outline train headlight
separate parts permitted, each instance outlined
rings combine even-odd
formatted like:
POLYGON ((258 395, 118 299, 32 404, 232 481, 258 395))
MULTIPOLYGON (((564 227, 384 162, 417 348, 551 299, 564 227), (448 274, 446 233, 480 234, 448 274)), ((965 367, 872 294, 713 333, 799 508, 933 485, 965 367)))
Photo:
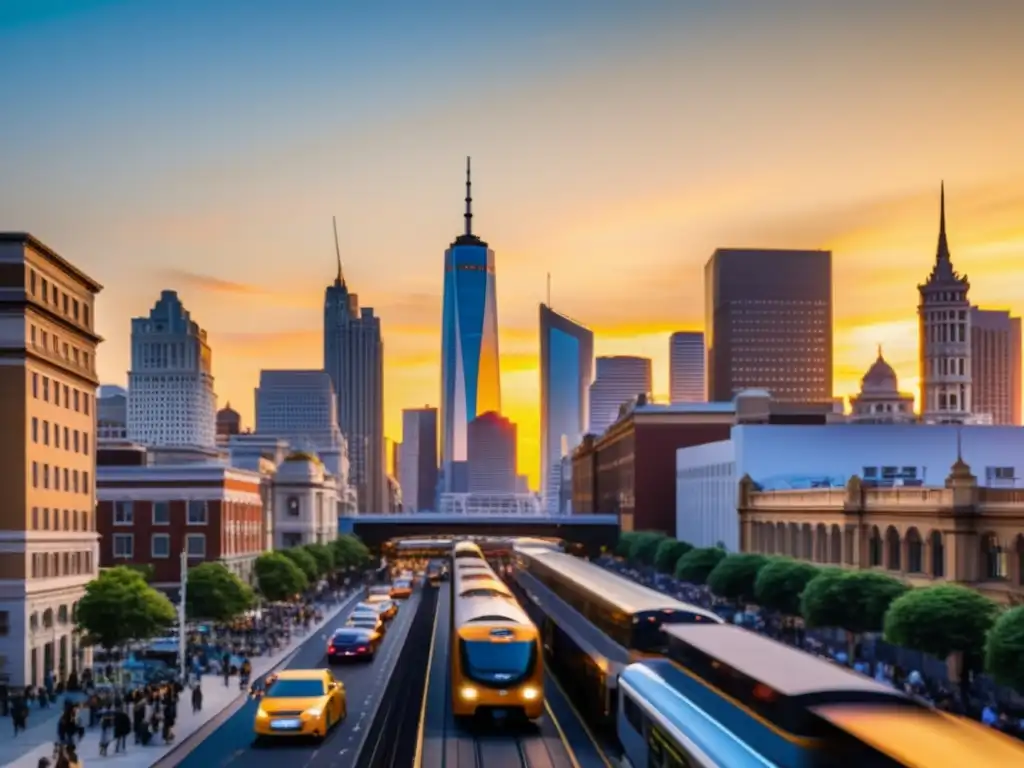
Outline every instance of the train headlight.
POLYGON ((539 698, 541 692, 537 689, 532 687, 525 687, 522 691, 522 696, 524 700, 529 701, 533 701, 539 698))
POLYGON ((468 686, 466 686, 461 689, 460 694, 463 699, 472 701, 477 699, 478 693, 476 689, 468 686))

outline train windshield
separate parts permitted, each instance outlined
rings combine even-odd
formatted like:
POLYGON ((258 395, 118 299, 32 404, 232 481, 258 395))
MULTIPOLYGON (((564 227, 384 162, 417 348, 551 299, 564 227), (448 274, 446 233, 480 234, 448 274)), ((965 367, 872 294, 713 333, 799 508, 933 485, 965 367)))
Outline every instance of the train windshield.
POLYGON ((488 640, 474 641, 461 641, 464 672, 470 679, 483 684, 502 686, 513 684, 528 676, 532 670, 535 662, 535 643, 527 641, 505 642, 493 642, 488 640))
POLYGON ((667 647, 667 638, 662 631, 662 626, 669 624, 720 623, 714 619, 697 613, 685 611, 645 611, 634 615, 631 647, 635 650, 647 653, 664 653, 667 647))

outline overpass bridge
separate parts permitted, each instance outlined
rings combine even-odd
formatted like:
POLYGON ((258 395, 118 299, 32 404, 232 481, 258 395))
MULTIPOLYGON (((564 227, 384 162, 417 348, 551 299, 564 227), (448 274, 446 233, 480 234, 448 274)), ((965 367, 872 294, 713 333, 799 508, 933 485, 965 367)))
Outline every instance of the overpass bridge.
POLYGON ((477 514, 400 513, 396 514, 369 514, 339 517, 339 532, 357 535, 371 550, 378 551, 385 542, 397 538, 417 538, 429 536, 464 536, 473 535, 519 537, 556 538, 581 544, 589 555, 597 555, 602 546, 614 548, 619 532, 619 521, 617 515, 477 514))

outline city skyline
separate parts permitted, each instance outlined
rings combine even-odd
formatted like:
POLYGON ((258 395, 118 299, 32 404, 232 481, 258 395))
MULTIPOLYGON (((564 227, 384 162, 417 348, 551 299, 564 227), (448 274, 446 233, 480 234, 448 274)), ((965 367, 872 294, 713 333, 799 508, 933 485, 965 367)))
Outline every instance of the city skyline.
MULTIPOLYGON (((252 393, 260 368, 315 368, 319 357, 323 284, 333 275, 333 252, 324 221, 340 210, 346 267, 363 300, 381 315, 385 342, 385 433, 401 440, 401 409, 433 402, 440 389, 440 247, 457 225, 454 198, 461 158, 471 152, 482 166, 480 222, 498 256, 503 413, 520 426, 519 464, 536 486, 539 461, 539 384, 536 304, 544 298, 544 274, 552 272, 554 305, 595 330, 595 355, 641 354, 654 361, 655 395, 667 396, 668 333, 703 326, 701 266, 717 246, 828 248, 835 254, 835 395, 854 393, 881 343, 905 390, 918 392, 916 286, 933 263, 938 183, 946 178, 950 244, 958 269, 970 275, 972 304, 1023 314, 1024 291, 1008 276, 1024 246, 1021 185, 1024 163, 1014 135, 1024 104, 1011 79, 1024 56, 1009 38, 1021 11, 986 7, 928 12, 928 30, 919 27, 920 3, 893 9, 799 10, 821 32, 813 45, 778 6, 769 20, 756 11, 716 11, 620 9, 597 2, 587 24, 566 40, 577 7, 571 2, 545 16, 528 3, 507 13, 496 44, 465 79, 461 52, 443 53, 416 84, 403 83, 405 65, 436 40, 436 24, 495 25, 495 10, 411 18, 403 29, 404 55, 383 70, 377 96, 331 84, 361 56, 370 68, 380 59, 361 46, 312 63, 293 50, 259 97, 242 88, 230 119, 215 103, 236 84, 228 72, 199 90, 184 74, 213 60, 217 30, 235 20, 216 17, 201 34, 167 23, 180 42, 172 51, 166 37, 125 34, 128 56, 148 45, 149 72, 171 91, 159 100, 130 100, 136 80, 109 81, 113 59, 80 56, 157 12, 103 6, 68 17, 15 19, 22 29, 0 56, 7 70, 27 73, 11 90, 27 107, 0 159, 23 183, 2 193, 3 228, 30 231, 107 284, 99 314, 101 380, 123 385, 129 365, 129 318, 144 315, 160 288, 174 288, 211 337, 220 405, 230 401, 252 425, 252 393), (254 116, 263 98, 299 129, 254 116), (35 25, 54 42, 49 53, 34 47, 25 27, 35 25), (763 114, 755 132, 730 132, 752 108, 763 114), (300 71, 309 85, 289 98, 277 87, 300 71), (934 47, 936 28, 957 37, 955 50, 934 47), (701 102, 703 117, 695 122, 677 105, 701 102), (56 78, 75 83, 75 96, 46 86, 56 78), (43 122, 62 99, 60 130, 43 122), (539 120, 549 131, 539 140, 524 128, 539 120), (548 36, 521 44, 546 19, 548 36), (629 270, 620 269, 624 247, 632 253, 629 270), (415 129, 415 146, 397 140, 415 129), (622 301, 623 289, 645 301, 622 301)), ((357 37, 379 19, 371 9, 347 25, 296 15, 296 28, 322 27, 357 37)), ((255 34, 266 20, 257 2, 234 54, 249 67, 255 34)))

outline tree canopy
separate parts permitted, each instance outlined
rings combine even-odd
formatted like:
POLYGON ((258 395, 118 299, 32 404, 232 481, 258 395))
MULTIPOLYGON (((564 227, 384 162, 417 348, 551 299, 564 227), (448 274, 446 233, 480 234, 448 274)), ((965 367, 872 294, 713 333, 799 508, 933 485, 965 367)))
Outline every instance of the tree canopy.
POLYGON ((629 558, 631 553, 634 538, 637 535, 633 532, 624 532, 619 535, 615 548, 615 554, 620 557, 629 558))
POLYGON ((985 650, 985 665, 987 670, 999 683, 1010 686, 1018 692, 1024 692, 1024 606, 1017 606, 1006 611, 997 618, 988 635, 985 650))
POLYGON ((812 563, 781 557, 772 558, 759 570, 754 586, 754 601, 763 608, 789 616, 799 616, 801 612, 801 597, 808 583, 820 573, 820 569, 812 563))
POLYGON ((840 628, 855 634, 882 631, 886 612, 894 600, 910 589, 906 584, 888 575, 871 571, 846 571, 838 569, 824 569, 807 584, 801 599, 801 613, 809 627, 827 627, 840 628))
POLYGON ((270 601, 278 601, 287 600, 304 591, 309 586, 309 581, 302 569, 290 558, 286 556, 281 552, 268 552, 258 557, 254 564, 258 587, 264 598, 270 601))
POLYGON ((314 583, 320 575, 316 561, 312 555, 302 547, 293 547, 286 549, 280 550, 281 554, 292 561, 303 573, 309 583, 314 583))
POLYGON ((206 562, 189 569, 186 588, 186 616, 193 620, 204 619, 214 621, 227 621, 240 615, 252 606, 254 596, 250 587, 244 583, 221 563, 213 562, 206 562))
POLYGON ((675 577, 681 581, 700 585, 705 584, 710 574, 723 558, 727 557, 724 549, 714 547, 712 548, 701 548, 693 549, 681 557, 676 565, 675 577))
POLYGON ((715 595, 741 604, 752 603, 755 598, 755 585, 760 571, 768 562, 768 558, 761 554, 749 553, 726 554, 707 576, 707 585, 715 595))
POLYGON ((342 534, 331 545, 334 555, 336 568, 353 568, 360 569, 365 567, 371 562, 372 558, 370 551, 357 537, 347 534, 342 534))
POLYGON ((661 543, 667 539, 665 535, 658 532, 644 531, 636 534, 632 541, 629 557, 631 561, 638 564, 652 566, 655 562, 655 557, 661 543))
POLYGON ((326 545, 318 543, 311 543, 302 547, 314 560, 317 570, 317 576, 324 576, 330 574, 333 570, 335 566, 335 561, 334 552, 332 548, 326 545))
POLYGON ((671 538, 666 537, 659 543, 654 560, 654 565, 659 572, 670 575, 674 574, 679 559, 693 549, 693 546, 686 542, 671 538))
POLYGON ((175 623, 178 612, 166 596, 149 586, 143 576, 135 569, 125 566, 100 571, 99 576, 86 585, 85 593, 77 605, 77 621, 84 634, 86 644, 98 645, 108 650, 122 647, 133 641, 144 640, 159 636, 175 623))
POLYGON ((981 661, 987 635, 994 623, 999 611, 997 604, 976 590, 957 584, 941 584, 908 591, 893 601, 885 615, 884 636, 887 642, 920 651, 942 659, 958 652, 973 656, 975 666, 981 661))

